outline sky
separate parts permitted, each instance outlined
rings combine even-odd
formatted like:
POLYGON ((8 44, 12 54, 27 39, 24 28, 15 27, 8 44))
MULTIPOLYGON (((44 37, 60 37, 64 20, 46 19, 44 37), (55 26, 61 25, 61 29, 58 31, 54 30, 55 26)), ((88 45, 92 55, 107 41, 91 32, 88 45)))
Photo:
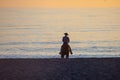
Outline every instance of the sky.
POLYGON ((101 7, 120 7, 120 0, 0 0, 0 7, 16 7, 14 8, 19 7, 29 7, 29 8, 33 7, 48 8, 79 8, 94 7, 92 8, 101 7))

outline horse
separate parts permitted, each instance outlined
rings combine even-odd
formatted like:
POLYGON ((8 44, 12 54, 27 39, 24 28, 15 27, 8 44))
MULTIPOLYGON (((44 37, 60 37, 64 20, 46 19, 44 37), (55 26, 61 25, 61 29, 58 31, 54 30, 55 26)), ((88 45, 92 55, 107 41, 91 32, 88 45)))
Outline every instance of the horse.
POLYGON ((72 55, 73 54, 71 49, 69 45, 68 44, 64 44, 61 46, 61 50, 59 54, 61 55, 61 59, 62 57, 63 59, 66 54, 66 58, 69 58, 69 51, 72 55))

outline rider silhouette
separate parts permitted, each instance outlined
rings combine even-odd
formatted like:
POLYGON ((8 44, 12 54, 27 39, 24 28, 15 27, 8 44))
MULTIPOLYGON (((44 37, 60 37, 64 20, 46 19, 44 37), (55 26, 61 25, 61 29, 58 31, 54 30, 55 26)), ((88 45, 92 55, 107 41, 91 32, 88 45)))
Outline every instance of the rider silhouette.
POLYGON ((65 36, 64 36, 62 40, 63 42, 63 44, 67 44, 71 41, 70 40, 68 36, 68 33, 64 33, 65 36))

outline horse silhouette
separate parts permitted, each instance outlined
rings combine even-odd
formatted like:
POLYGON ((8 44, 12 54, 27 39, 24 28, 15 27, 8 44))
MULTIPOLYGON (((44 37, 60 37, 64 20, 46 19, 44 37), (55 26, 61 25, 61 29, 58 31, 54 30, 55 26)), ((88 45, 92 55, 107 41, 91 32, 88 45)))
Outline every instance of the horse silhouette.
POLYGON ((61 59, 62 57, 63 59, 66 54, 66 58, 69 58, 69 53, 73 54, 71 49, 69 45, 68 44, 64 44, 61 46, 61 50, 59 54, 61 55, 61 59))

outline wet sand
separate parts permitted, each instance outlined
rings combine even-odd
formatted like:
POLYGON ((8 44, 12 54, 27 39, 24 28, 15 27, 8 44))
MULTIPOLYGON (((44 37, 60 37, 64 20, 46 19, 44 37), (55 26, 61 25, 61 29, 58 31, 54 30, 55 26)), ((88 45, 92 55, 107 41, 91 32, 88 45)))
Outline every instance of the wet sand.
POLYGON ((120 80, 120 58, 77 58, 75 59, 0 59, 0 80, 120 80))

